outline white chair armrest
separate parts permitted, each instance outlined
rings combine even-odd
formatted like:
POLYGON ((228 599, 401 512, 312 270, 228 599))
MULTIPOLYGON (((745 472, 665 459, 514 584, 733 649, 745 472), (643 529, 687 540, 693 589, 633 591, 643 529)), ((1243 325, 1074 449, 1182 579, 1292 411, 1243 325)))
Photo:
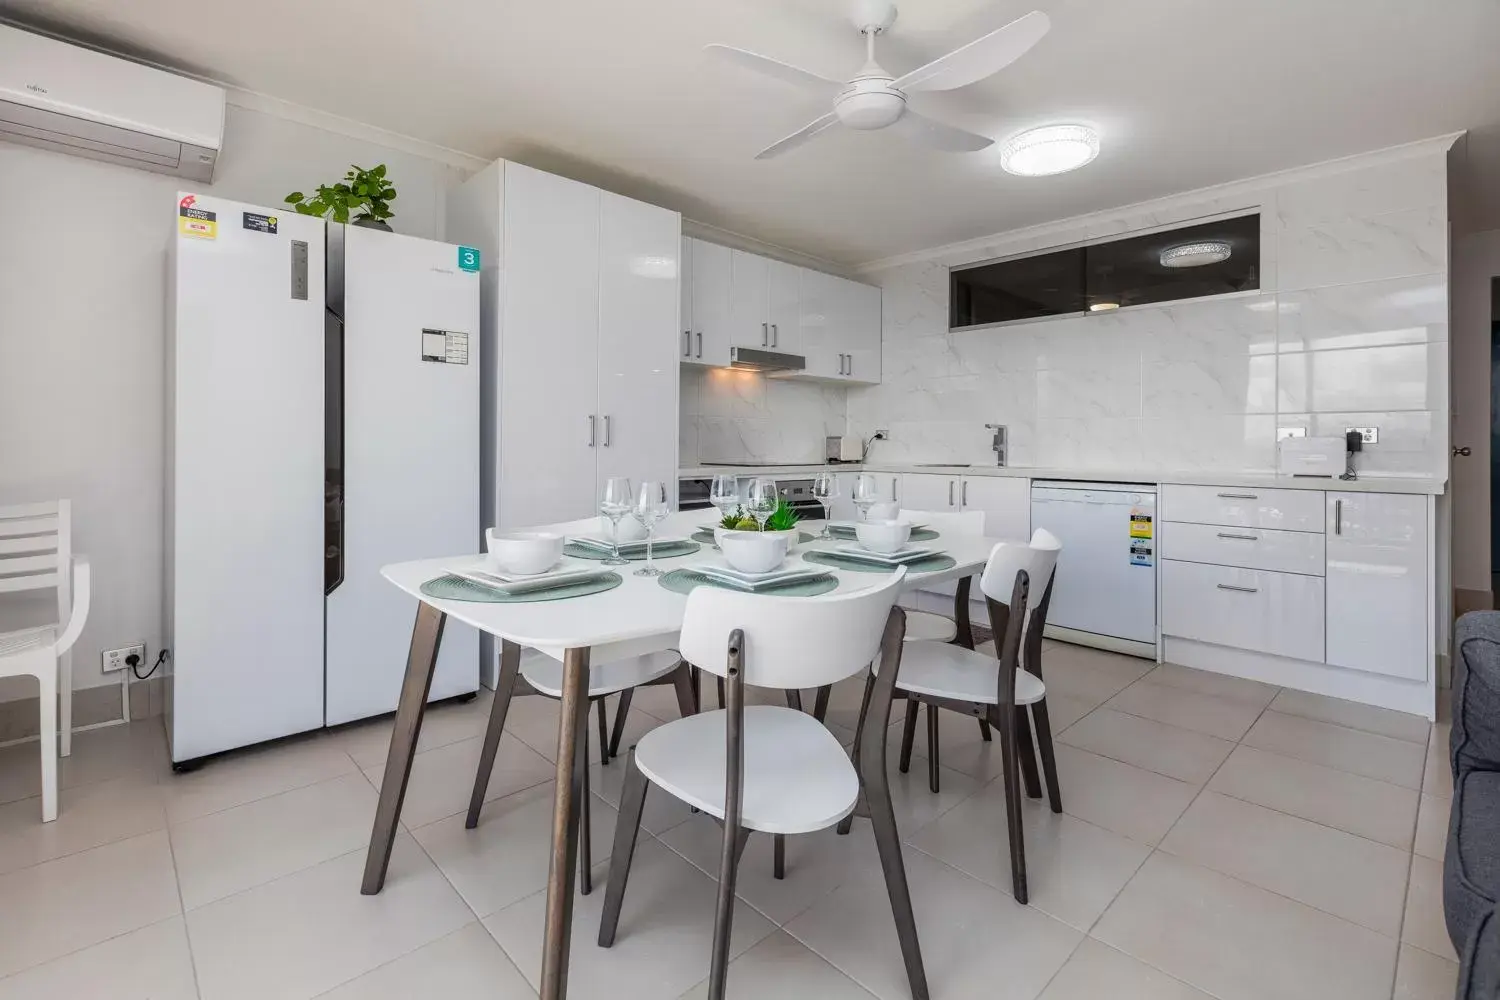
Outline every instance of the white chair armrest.
POLYGON ((76 643, 86 622, 90 607, 91 592, 90 581, 90 563, 85 555, 74 554, 72 562, 72 571, 73 603, 66 628, 54 647, 58 655, 65 653, 76 643))

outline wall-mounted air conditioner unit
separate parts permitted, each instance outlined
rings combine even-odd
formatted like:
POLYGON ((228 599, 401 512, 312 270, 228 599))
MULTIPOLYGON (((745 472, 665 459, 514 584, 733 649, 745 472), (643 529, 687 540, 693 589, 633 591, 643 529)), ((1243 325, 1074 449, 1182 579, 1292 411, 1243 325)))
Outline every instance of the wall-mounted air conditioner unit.
POLYGON ((221 88, 0 24, 0 138, 204 182, 211 181, 223 134, 225 94, 221 88))

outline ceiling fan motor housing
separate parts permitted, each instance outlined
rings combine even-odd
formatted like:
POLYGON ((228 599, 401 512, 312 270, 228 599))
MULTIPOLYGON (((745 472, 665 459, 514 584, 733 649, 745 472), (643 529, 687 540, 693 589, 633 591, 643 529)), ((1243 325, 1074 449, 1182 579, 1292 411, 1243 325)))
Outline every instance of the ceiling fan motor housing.
POLYGON ((886 127, 896 122, 906 109, 906 97, 902 92, 891 87, 891 77, 875 77, 854 80, 835 100, 835 111, 840 121, 848 127, 861 130, 873 130, 886 127))

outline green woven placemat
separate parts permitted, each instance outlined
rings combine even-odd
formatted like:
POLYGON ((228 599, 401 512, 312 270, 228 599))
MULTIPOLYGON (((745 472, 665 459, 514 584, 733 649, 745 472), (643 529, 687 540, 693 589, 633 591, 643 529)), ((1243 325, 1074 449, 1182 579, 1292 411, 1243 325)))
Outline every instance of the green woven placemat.
POLYGON ((514 594, 507 594, 455 575, 445 575, 421 584, 420 591, 426 596, 441 599, 491 603, 525 603, 560 600, 606 592, 619 586, 623 580, 618 573, 610 572, 600 577, 550 589, 514 594))
MULTIPOLYGON (((940 537, 940 533, 933 529, 924 527, 911 530, 910 541, 931 541, 940 537)), ((829 532, 833 537, 843 539, 852 539, 856 537, 855 529, 840 527, 832 527, 829 532)))
MULTIPOLYGON (((716 539, 714 533, 711 529, 700 529, 691 536, 693 540, 707 544, 716 544, 716 539)), ((801 545, 815 541, 817 536, 813 534, 800 530, 798 540, 801 545)))
MULTIPOLYGON (((673 558, 691 554, 700 550, 701 546, 697 542, 684 540, 658 543, 653 545, 653 558, 660 559, 673 558)), ((573 542, 568 542, 563 549, 564 555, 587 560, 600 561, 609 557, 610 553, 573 542)), ((646 561, 646 550, 642 547, 639 551, 633 550, 622 552, 622 558, 632 561, 646 561)))
MULTIPOLYGON (((699 586, 711 586, 733 591, 745 592, 710 579, 695 571, 679 568, 661 576, 657 579, 661 586, 676 593, 686 594, 699 586)), ((753 593, 783 596, 811 597, 825 594, 837 588, 838 579, 831 575, 820 579, 798 581, 783 586, 763 588, 753 593)))
MULTIPOLYGON (((835 551, 817 550, 802 553, 804 561, 827 565, 855 572, 882 573, 894 572, 895 566, 885 566, 841 555, 835 551)), ((909 572, 916 573, 941 571, 956 566, 956 560, 949 555, 940 554, 905 564, 909 572)))

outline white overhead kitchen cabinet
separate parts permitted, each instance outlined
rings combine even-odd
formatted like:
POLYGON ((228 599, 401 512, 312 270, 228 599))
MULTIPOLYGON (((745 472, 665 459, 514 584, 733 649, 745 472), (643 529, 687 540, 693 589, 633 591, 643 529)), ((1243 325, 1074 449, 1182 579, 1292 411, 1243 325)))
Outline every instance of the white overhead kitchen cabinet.
POLYGON ((483 524, 513 528, 585 517, 595 513, 603 480, 616 475, 664 481, 675 495, 678 429, 678 362, 685 344, 680 316, 681 217, 676 213, 502 160, 488 167, 456 190, 448 200, 447 235, 481 251, 483 304, 481 488, 483 524))
POLYGON ((881 289, 737 249, 732 249, 693 238, 682 238, 681 318, 677 351, 681 363, 718 367, 729 366, 731 346, 803 356, 807 365, 801 372, 778 373, 776 377, 873 384, 881 380, 881 289))

